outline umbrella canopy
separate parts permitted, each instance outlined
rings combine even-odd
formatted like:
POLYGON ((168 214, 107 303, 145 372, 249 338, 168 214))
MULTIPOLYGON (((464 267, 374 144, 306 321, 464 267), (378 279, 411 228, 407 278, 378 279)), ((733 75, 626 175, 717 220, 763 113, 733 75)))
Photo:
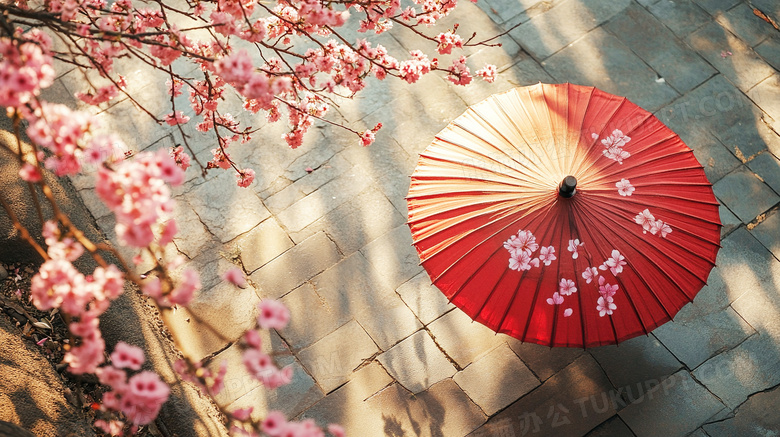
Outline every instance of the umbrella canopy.
POLYGON ((587 347, 617 343, 648 332, 671 319, 705 284, 719 250, 720 226, 718 204, 701 165, 680 138, 654 116, 626 99, 593 88, 568 84, 538 84, 495 95, 469 108, 440 132, 421 156, 412 178, 408 198, 409 224, 417 252, 432 281, 451 301, 473 319, 493 329, 524 341, 553 346, 587 347))

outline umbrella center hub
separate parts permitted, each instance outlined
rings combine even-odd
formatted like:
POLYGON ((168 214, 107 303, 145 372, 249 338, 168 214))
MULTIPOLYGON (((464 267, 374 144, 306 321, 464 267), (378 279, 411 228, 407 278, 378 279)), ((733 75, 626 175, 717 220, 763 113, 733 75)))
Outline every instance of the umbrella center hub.
POLYGON ((573 197, 576 192, 577 181, 575 177, 571 176, 566 176, 559 185, 559 192, 560 196, 565 198, 569 198, 573 197))

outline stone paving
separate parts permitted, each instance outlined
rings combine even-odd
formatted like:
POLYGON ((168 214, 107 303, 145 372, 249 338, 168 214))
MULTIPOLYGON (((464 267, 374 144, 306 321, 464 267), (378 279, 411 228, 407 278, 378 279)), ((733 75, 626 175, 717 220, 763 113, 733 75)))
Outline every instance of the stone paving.
MULTIPOLYGON (((175 241, 177 250, 204 273, 204 286, 192 309, 232 340, 253 321, 259 298, 281 298, 293 312, 290 327, 267 335, 266 346, 292 354, 281 360, 295 369, 294 383, 271 394, 243 373, 238 350, 178 312, 170 322, 189 339, 185 349, 196 358, 214 356, 213 367, 224 359, 234 364, 218 402, 233 407, 253 405, 258 418, 265 407, 284 411, 288 416, 343 424, 351 436, 520 436, 524 435, 661 436, 777 435, 780 430, 780 260, 780 71, 780 32, 751 12, 756 6, 780 23, 780 4, 773 0, 481 0, 476 4, 463 1, 444 25, 460 22, 462 33, 489 36, 511 29, 500 48, 472 48, 467 51, 474 65, 487 61, 500 66, 497 82, 460 88, 432 75, 411 86, 374 81, 355 101, 342 101, 334 116, 361 130, 379 121, 385 124, 371 148, 360 148, 348 133, 330 126, 316 126, 299 150, 288 150, 279 140, 280 126, 266 126, 247 148, 236 148, 234 157, 257 170, 258 180, 248 189, 236 188, 233 174, 211 173, 205 181, 191 168, 186 185, 176 191, 181 235, 175 241), (405 220, 407 212, 404 199, 417 156, 447 122, 490 94, 541 81, 593 85, 628 98, 653 112, 682 137, 703 164, 721 204, 723 244, 707 287, 670 322, 651 333, 620 345, 590 349, 553 349, 519 342, 474 323, 444 299, 420 267, 405 220), (244 290, 218 285, 218 275, 236 263, 245 269, 252 286, 244 290)), ((153 124, 124 100, 98 116, 137 149, 168 147, 179 142, 179 133, 153 124)), ((112 220, 97 201, 87 178, 73 180, 103 230, 112 237, 112 220)), ((379 38, 392 51, 413 48, 411 36, 401 32, 379 38)), ((212 139, 189 129, 199 159, 208 160, 212 139)), ((49 94, 53 100, 74 89, 76 78, 64 75, 49 94)), ((139 91, 141 102, 155 102, 163 92, 153 83, 139 91)))

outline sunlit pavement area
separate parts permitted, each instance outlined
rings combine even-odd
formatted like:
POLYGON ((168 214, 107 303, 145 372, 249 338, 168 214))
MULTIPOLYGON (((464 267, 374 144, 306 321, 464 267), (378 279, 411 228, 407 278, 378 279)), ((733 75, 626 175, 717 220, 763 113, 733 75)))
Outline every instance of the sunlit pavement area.
MULTIPOLYGON (((185 351, 197 358, 212 356, 211 367, 226 359, 231 365, 218 403, 236 408, 253 405, 259 419, 267 408, 282 410, 289 416, 343 424, 350 436, 579 436, 700 436, 775 435, 780 431, 780 228, 780 72, 780 32, 752 12, 756 7, 780 23, 780 4, 774 0, 479 0, 476 4, 463 0, 441 28, 460 22, 459 34, 489 37, 513 29, 499 38, 501 48, 475 47, 465 50, 472 68, 493 62, 501 72, 493 85, 478 81, 464 89, 432 75, 410 86, 397 80, 373 81, 355 100, 340 100, 330 117, 360 131, 383 122, 375 144, 363 149, 351 133, 326 124, 313 128, 302 147, 292 151, 281 141, 284 125, 266 125, 249 144, 231 146, 232 157, 258 174, 250 189, 237 188, 234 174, 213 171, 203 179, 195 165, 187 171, 187 182, 177 189, 178 252, 201 271, 204 286, 191 310, 221 332, 222 339, 179 310, 170 323, 186 340, 185 351), (588 84, 628 98, 657 115, 695 151, 721 203, 722 247, 707 287, 670 322, 651 333, 616 346, 587 349, 556 349, 520 342, 471 321, 432 286, 411 245, 405 198, 418 155, 448 122, 490 94, 540 82, 588 84), (279 362, 294 367, 294 383, 270 393, 245 372, 234 340, 255 322, 256 304, 265 297, 280 298, 292 311, 290 327, 267 336, 265 346, 281 353, 279 362), (221 282, 218 275, 237 263, 244 268, 253 285, 242 290, 221 282)), ((182 141, 178 130, 157 125, 125 99, 97 115, 135 150, 167 148, 182 141)), ((167 113, 163 78, 154 81, 140 75, 127 77, 140 101, 158 115, 167 113)), ((113 219, 99 202, 87 176, 72 180, 103 231, 113 239, 113 219)), ((410 33, 397 28, 377 39, 394 54, 419 47, 410 33)), ((63 75, 44 97, 65 103, 67 94, 80 90, 80 78, 73 72, 63 75)), ((200 162, 209 161, 215 138, 186 129, 200 162)), ((237 115, 255 128, 264 125, 264 117, 241 113, 239 98, 233 98, 237 115)))

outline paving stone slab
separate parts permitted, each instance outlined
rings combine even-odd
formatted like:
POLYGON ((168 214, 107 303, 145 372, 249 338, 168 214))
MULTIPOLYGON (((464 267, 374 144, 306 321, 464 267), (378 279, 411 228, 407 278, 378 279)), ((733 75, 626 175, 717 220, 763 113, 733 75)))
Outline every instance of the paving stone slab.
POLYGON ((671 437, 684 436, 693 431, 710 418, 725 408, 722 403, 695 380, 691 376, 686 370, 682 370, 665 379, 645 393, 643 397, 621 410, 619 414, 621 418, 638 437, 663 435, 671 437))
POLYGON ((775 34, 776 30, 769 25, 753 13, 753 8, 746 3, 739 3, 730 10, 723 12, 717 12, 714 17, 716 22, 736 35, 750 46, 754 47, 759 44, 767 38, 775 34))
POLYGON ((625 387, 636 383, 654 379, 660 380, 674 373, 683 366, 654 336, 640 336, 616 345, 599 347, 588 350, 591 354, 597 360, 612 383, 617 388, 625 387))
POLYGON ((728 234, 743 223, 728 209, 728 208, 721 204, 719 207, 719 211, 721 223, 723 227, 721 229, 721 238, 728 234))
POLYGON ((381 412, 383 426, 355 435, 384 435, 395 436, 418 435, 443 436, 464 436, 485 422, 486 418, 480 410, 451 379, 445 379, 423 392, 414 396, 397 384, 392 385, 368 400, 366 404, 381 412))
POLYGON ((456 370, 439 349, 427 331, 420 330, 378 356, 377 359, 398 382, 411 392, 416 394, 427 389, 438 382, 455 374, 456 370))
POLYGON ((754 335, 736 347, 712 358, 694 370, 693 374, 695 378, 703 384, 729 408, 734 409, 747 400, 750 395, 775 386, 780 382, 780 353, 776 345, 776 338, 762 335, 754 335))
POLYGON ((494 82, 490 83, 483 81, 472 82, 469 86, 463 87, 456 87, 455 91, 469 106, 478 103, 494 94, 500 93, 515 87, 532 85, 539 82, 548 83, 554 83, 555 81, 541 66, 538 62, 529 55, 523 53, 517 56, 517 60, 514 64, 503 70, 500 70, 494 82))
POLYGON ((203 252, 205 249, 218 243, 213 235, 206 228, 192 207, 183 196, 176 199, 176 205, 173 215, 175 219, 178 230, 177 234, 174 236, 173 241, 177 248, 189 258, 193 259, 203 252))
POLYGON ((677 91, 683 94, 697 86, 717 72, 697 54, 680 41, 670 30, 644 8, 637 5, 631 5, 622 13, 603 26, 615 35, 664 79, 670 85, 677 91))
POLYGON ((209 230, 213 234, 223 242, 227 242, 248 231, 271 215, 260 199, 252 190, 239 187, 235 185, 235 176, 226 172, 212 180, 198 186, 183 196, 209 230))
POLYGON ((303 192, 299 186, 294 183, 290 183, 280 190, 264 199, 264 203, 269 210, 274 214, 278 214, 296 202, 306 197, 306 193, 303 192))
POLYGON ((764 60, 766 62, 773 66, 776 70, 780 70, 780 36, 775 36, 769 38, 754 48, 754 49, 764 60))
POLYGON ((584 353, 584 350, 580 348, 565 348, 561 347, 553 348, 548 347, 531 343, 521 343, 513 339, 509 339, 508 344, 513 350, 534 373, 541 381, 544 381, 561 370, 566 367, 584 353))
POLYGON ((274 298, 279 298, 339 261, 340 255, 334 243, 323 232, 319 232, 288 250, 251 274, 250 278, 261 287, 263 296, 274 298))
POLYGON ((292 233, 291 237, 294 241, 299 242, 317 232, 323 231, 327 233, 344 255, 350 255, 389 230, 405 223, 405 219, 389 200, 378 190, 370 188, 354 198, 328 213, 299 232, 292 233))
POLYGON ((328 393, 348 380, 350 375, 360 366, 379 351, 375 343, 355 320, 351 321, 296 354, 301 362, 315 379, 324 392, 328 393))
POLYGON ((362 191, 370 182, 370 176, 354 168, 343 175, 329 182, 307 196, 293 204, 277 215, 279 221, 289 232, 298 232, 338 206, 346 202, 362 191))
POLYGON ((745 223, 749 223, 759 215, 765 212, 780 201, 780 197, 751 171, 746 167, 742 166, 714 184, 713 190, 717 198, 745 223))
POLYGON ((749 232, 758 240, 780 260, 780 241, 778 241, 778 235, 780 235, 780 214, 775 212, 754 228, 749 232))
POLYGON ((616 415, 601 424, 588 433, 585 437, 635 437, 635 435, 620 417, 616 415))
POLYGON ((683 307, 674 317, 674 323, 695 323, 697 319, 725 309, 733 302, 751 290, 760 290, 767 291, 772 289, 774 279, 771 273, 766 268, 774 258, 770 252, 744 228, 739 228, 722 240, 716 261, 717 266, 712 270, 708 279, 708 283, 695 297, 693 303, 683 307))
POLYGON ((772 259, 762 266, 768 276, 774 280, 767 287, 751 289, 738 299, 732 303, 733 309, 761 335, 770 337, 776 341, 780 341, 780 324, 777 323, 780 316, 780 296, 778 296, 777 287, 780 280, 780 261, 772 259), (770 287, 774 284, 774 288, 770 287))
POLYGON ((765 112, 771 117, 776 120, 780 120, 780 95, 780 73, 775 73, 748 91, 748 96, 765 112))
POLYGON ((253 420, 262 420, 269 410, 279 410, 289 417, 293 417, 322 398, 324 394, 297 360, 289 352, 282 340, 273 332, 261 331, 261 337, 263 341, 263 350, 267 353, 276 352, 276 364, 281 367, 292 366, 293 374, 291 383, 274 390, 269 390, 263 386, 251 375, 247 371, 242 360, 242 353, 238 345, 234 345, 217 355, 208 366, 213 372, 217 371, 223 360, 228 362, 228 370, 224 379, 225 386, 222 392, 214 398, 216 402, 231 411, 242 408, 254 407, 251 416, 253 420))
POLYGON ((576 40, 622 11, 631 3, 627 0, 600 0, 578 1, 570 0, 558 4, 551 9, 534 17, 509 33, 523 48, 538 60, 545 59, 576 40))
POLYGON ((719 12, 726 11, 730 9, 742 0, 693 0, 700 6, 708 12, 714 15, 719 12))
POLYGON ((687 37, 686 42, 741 90, 747 91, 758 83, 774 73, 774 69, 765 62, 753 51, 751 47, 717 23, 711 22, 687 37), (724 57, 720 54, 725 50, 729 50, 732 54, 724 57))
POLYGON ((696 149, 702 145, 711 142, 711 136, 717 137, 734 155, 742 154, 746 159, 770 147, 777 147, 780 151, 780 138, 762 122, 763 112, 739 90, 721 75, 717 75, 700 86, 661 110, 656 115, 685 141, 691 148, 696 149))
POLYGON ((652 332, 679 359, 690 369, 695 368, 711 357, 722 351, 735 346, 750 336, 755 334, 755 330, 738 314, 730 306, 723 310, 700 316, 693 320, 669 322, 652 332))
POLYGON ((387 285, 394 289, 423 271, 416 250, 412 245, 411 233, 407 225, 403 224, 391 230, 364 247, 360 251, 386 281, 387 285))
POLYGON ((406 304, 412 310, 423 325, 427 325, 448 311, 455 307, 431 282, 426 272, 422 272, 402 285, 396 290, 406 304))
POLYGON ((713 437, 728 436, 762 435, 767 436, 780 434, 780 417, 777 413, 777 407, 780 403, 780 387, 776 387, 768 391, 757 393, 753 395, 735 411, 734 417, 721 421, 703 425, 704 429, 708 435, 713 437))
POLYGON ((240 238, 237 243, 244 269, 248 272, 253 272, 289 249, 294 245, 290 238, 278 224, 274 218, 270 218, 262 222, 240 238))
POLYGON ((326 271, 310 280, 317 292, 323 299, 335 318, 343 323, 354 317, 382 350, 386 350, 422 327, 412 312, 378 272, 360 252, 356 252, 326 271))
POLYGON ((627 97, 636 104, 652 112, 666 105, 679 96, 667 83, 657 81, 658 75, 617 38, 601 28, 597 28, 543 62, 542 66, 559 82, 570 82, 595 86, 609 93, 627 97))
POLYGON ((376 411, 364 401, 394 382, 378 362, 373 362, 353 373, 349 381, 322 399, 302 413, 297 419, 313 419, 319 424, 337 423, 343 427, 348 435, 370 435, 383 427, 381 411, 376 411))
MULTIPOLYGON (((224 381, 225 383, 223 390, 213 399, 219 405, 225 406, 230 404, 261 385, 261 383, 250 374, 243 363, 243 351, 241 345, 233 344, 229 347, 220 351, 205 365, 211 371, 218 372, 223 360, 228 363, 224 381)), ((259 332, 262 342, 262 351, 268 354, 275 353, 277 365, 284 366, 295 362, 294 357, 285 343, 273 330, 260 330, 259 332)), ((297 371, 293 373, 305 372, 299 364, 297 371)))
MULTIPOLYGON (((703 136, 710 140, 688 144, 692 149, 697 159, 702 165, 709 181, 714 184, 743 163, 736 158, 732 152, 710 133, 703 133, 703 136)), ((681 138, 688 132, 681 132, 681 138)))
POLYGON ((454 375, 453 379, 480 408, 489 416, 499 411, 538 386, 540 382, 536 377, 506 344, 502 344, 454 375))
POLYGON ((196 293, 187 308, 180 308, 175 312, 163 317, 168 327, 180 341, 184 353, 196 359, 200 359, 223 348, 227 344, 237 339, 248 329, 253 328, 256 324, 258 298, 255 291, 252 287, 241 289, 229 283, 223 283, 211 289, 204 289, 196 293), (201 319, 202 323, 195 318, 201 319))
POLYGON ((526 435, 560 436, 583 435, 615 414, 617 409, 610 400, 610 394, 616 392, 594 359, 588 354, 584 354, 566 368, 547 380, 540 386, 499 413, 491 417, 486 424, 469 436, 526 435))
POLYGON ((456 309, 439 318, 429 325, 428 328, 438 344, 450 358, 454 360, 463 369, 480 356, 503 343, 520 342, 504 334, 497 334, 489 328, 477 322, 472 321, 464 312, 456 309))
POLYGON ((334 331, 342 325, 339 315, 334 313, 333 309, 329 307, 323 298, 318 295, 312 284, 306 283, 284 296, 281 300, 290 311, 291 316, 288 325, 279 333, 293 350, 299 350, 309 346, 334 331))
POLYGON ((649 6, 649 11, 654 15, 678 36, 683 37, 696 30, 711 21, 710 16, 695 3, 690 0, 677 1, 671 0, 661 0, 649 6))
POLYGON ((748 167, 776 192, 780 194, 780 160, 772 154, 768 152, 765 152, 758 155, 753 159, 747 163, 748 167))

